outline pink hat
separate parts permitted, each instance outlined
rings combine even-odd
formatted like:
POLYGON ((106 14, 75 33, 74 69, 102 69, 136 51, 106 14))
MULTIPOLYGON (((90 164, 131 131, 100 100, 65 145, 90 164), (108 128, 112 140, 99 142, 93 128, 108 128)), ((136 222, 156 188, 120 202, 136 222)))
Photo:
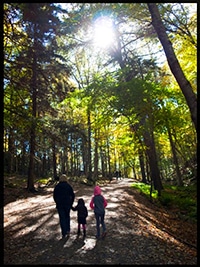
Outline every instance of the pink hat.
POLYGON ((101 188, 99 186, 95 186, 94 191, 94 195, 100 195, 101 193, 101 188))

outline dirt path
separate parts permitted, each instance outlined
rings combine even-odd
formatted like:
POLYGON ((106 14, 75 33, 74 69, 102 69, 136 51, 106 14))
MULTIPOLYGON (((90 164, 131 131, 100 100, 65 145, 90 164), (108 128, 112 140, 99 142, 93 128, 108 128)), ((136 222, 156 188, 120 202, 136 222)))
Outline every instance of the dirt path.
POLYGON ((71 211, 71 234, 69 238, 62 240, 60 230, 57 211, 52 196, 53 187, 47 188, 37 195, 21 198, 13 202, 8 203, 4 208, 4 264, 29 264, 36 265, 41 264, 90 265, 103 264, 101 265, 113 264, 130 264, 134 265, 173 264, 196 265, 197 261, 196 235, 197 233, 196 224, 189 223, 185 221, 180 221, 175 214, 171 214, 167 211, 157 208, 137 192, 128 186, 132 183, 132 179, 124 179, 117 181, 115 180, 101 187, 104 195, 108 201, 105 220, 108 234, 104 240, 96 240, 95 235, 96 231, 95 226, 95 221, 93 213, 88 206, 93 193, 93 187, 82 185, 72 184, 76 195, 75 204, 79 197, 83 197, 88 208, 89 214, 87 221, 87 235, 85 239, 81 236, 78 239, 76 235, 77 229, 76 212, 71 211))

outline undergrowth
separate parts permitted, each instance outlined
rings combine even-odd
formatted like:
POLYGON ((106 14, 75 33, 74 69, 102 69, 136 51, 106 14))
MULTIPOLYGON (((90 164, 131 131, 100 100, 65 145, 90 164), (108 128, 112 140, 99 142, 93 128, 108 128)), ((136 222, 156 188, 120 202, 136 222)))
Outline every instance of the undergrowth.
POLYGON ((132 187, 135 188, 142 194, 149 199, 153 200, 156 204, 164 206, 170 209, 175 209, 179 216, 196 221, 197 219, 197 188, 195 185, 187 186, 181 186, 163 185, 163 189, 161 193, 161 196, 158 196, 157 191, 153 189, 150 197, 150 185, 136 182, 132 184, 132 187))

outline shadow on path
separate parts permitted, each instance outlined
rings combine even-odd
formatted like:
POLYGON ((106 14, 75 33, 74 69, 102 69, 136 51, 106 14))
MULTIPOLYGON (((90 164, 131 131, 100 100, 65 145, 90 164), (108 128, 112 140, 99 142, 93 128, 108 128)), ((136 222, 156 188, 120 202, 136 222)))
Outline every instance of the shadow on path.
MULTIPOLYGON (((53 187, 47 188, 44 194, 39 194, 32 197, 19 199, 4 206, 4 264, 31 264, 35 265, 42 264, 92 265, 101 264, 105 265, 110 264, 180 264, 197 264, 196 249, 190 248, 176 239, 165 231, 165 223, 161 221, 159 217, 160 211, 150 204, 137 192, 131 189, 130 186, 133 180, 125 178, 119 181, 114 180, 110 183, 101 186, 103 195, 105 196, 108 202, 105 219, 108 233, 104 240, 95 240, 96 227, 93 211, 89 207, 89 203, 93 193, 93 187, 87 186, 80 184, 72 184, 76 195, 75 204, 79 197, 83 197, 88 208, 87 230, 87 234, 86 238, 76 236, 77 228, 77 216, 76 212, 71 211, 71 234, 69 238, 61 239, 60 229, 58 215, 52 195, 53 187)), ((166 228, 168 225, 168 221, 166 221, 166 228)))

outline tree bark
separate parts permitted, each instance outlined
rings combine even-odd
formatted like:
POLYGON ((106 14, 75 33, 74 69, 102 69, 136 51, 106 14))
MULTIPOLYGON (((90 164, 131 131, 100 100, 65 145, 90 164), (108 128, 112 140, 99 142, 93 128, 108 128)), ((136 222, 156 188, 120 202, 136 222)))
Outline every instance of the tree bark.
POLYGON ((90 112, 90 108, 88 108, 87 112, 87 116, 88 132, 88 147, 87 162, 87 180, 90 182, 95 182, 93 181, 92 172, 92 168, 91 157, 92 159, 91 154, 91 123, 90 112))
POLYGON ((151 16, 152 20, 152 24, 156 32, 165 52, 169 67, 170 67, 171 71, 175 78, 184 96, 188 106, 190 110, 192 120, 197 132, 197 97, 193 91, 192 87, 190 83, 186 78, 179 63, 174 51, 172 44, 169 39, 165 28, 163 23, 157 6, 156 3, 147 3, 151 16))
POLYGON ((162 182, 161 181, 160 172, 158 166, 156 151, 155 144, 154 140, 153 131, 151 131, 151 135, 149 131, 145 131, 143 137, 144 135, 144 141, 147 148, 146 152, 148 157, 149 162, 150 174, 151 178, 151 182, 153 182, 154 188, 158 192, 158 196, 161 196, 161 192, 163 188, 162 182))
POLYGON ((139 151, 139 158, 140 166, 142 177, 142 183, 146 183, 145 184, 147 183, 145 171, 144 163, 144 159, 143 152, 141 151, 139 151))
POLYGON ((181 174, 179 167, 179 165, 178 158, 176 153, 175 144, 174 144, 172 136, 171 131, 169 127, 169 125, 167 125, 167 130, 168 134, 171 147, 172 151, 173 159, 175 167, 176 172, 177 182, 178 186, 183 186, 183 182, 181 174))
POLYGON ((35 174, 34 176, 35 166, 34 162, 35 150, 35 145, 36 131, 36 127, 37 101, 37 93, 36 86, 37 82, 36 75, 36 67, 37 63, 36 56, 34 53, 33 63, 33 67, 32 82, 31 86, 32 92, 32 119, 33 117, 30 133, 30 149, 29 164, 28 173, 27 190, 30 192, 35 192, 36 190, 34 184, 34 180, 35 174))

